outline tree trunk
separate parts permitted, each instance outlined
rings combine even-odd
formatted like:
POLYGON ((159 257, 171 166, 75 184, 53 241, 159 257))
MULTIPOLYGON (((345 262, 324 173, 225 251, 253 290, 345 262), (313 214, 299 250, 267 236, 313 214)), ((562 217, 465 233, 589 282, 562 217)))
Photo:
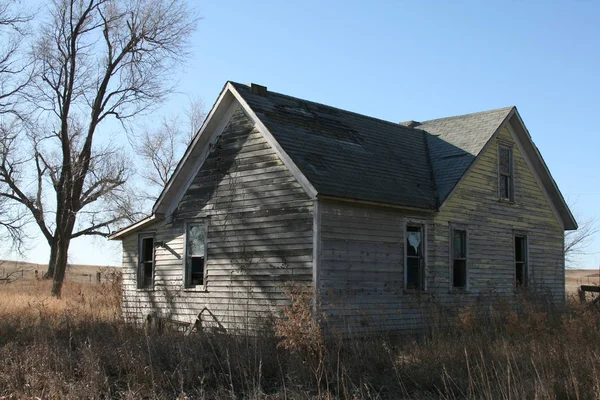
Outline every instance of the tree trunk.
POLYGON ((70 240, 60 236, 56 243, 56 255, 54 269, 53 283, 51 292, 52 296, 59 298, 61 297, 61 292, 66 271, 68 250, 70 244, 70 240))
POLYGON ((57 241, 53 240, 50 246, 51 247, 49 260, 47 272, 44 274, 43 279, 48 280, 53 279, 55 274, 56 267, 57 247, 57 241))

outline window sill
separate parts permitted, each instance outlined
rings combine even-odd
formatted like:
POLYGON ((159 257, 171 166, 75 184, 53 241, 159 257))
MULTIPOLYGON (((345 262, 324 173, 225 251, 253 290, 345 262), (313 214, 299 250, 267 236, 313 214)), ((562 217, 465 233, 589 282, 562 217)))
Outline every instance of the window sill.
POLYGON ((454 294, 469 294, 470 292, 470 290, 466 288, 451 288, 450 290, 449 288, 449 293, 454 294))
POLYGON ((183 287, 182 290, 184 292, 192 292, 190 293, 197 292, 208 292, 206 285, 198 285, 200 286, 190 287, 183 287))
POLYGON ((154 292, 155 290, 155 288, 153 287, 149 287, 147 288, 136 288, 136 292, 154 292))
POLYGON ((427 290, 425 289, 420 290, 418 289, 403 289, 403 293, 406 294, 426 294, 427 292, 427 290))
POLYGON ((499 198, 498 201, 500 203, 510 204, 513 205, 517 203, 514 200, 506 199, 499 198))

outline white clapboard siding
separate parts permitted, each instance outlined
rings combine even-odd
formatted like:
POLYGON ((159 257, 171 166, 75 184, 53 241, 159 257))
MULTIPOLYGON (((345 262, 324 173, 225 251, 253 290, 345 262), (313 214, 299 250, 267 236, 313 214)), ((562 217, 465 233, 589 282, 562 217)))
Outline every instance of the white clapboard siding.
POLYGON ((221 326, 229 330, 258 328, 273 315, 279 315, 283 307, 290 303, 284 285, 289 281, 310 283, 312 279, 312 256, 313 230, 312 201, 267 142, 242 111, 238 108, 181 201, 171 221, 167 223, 161 222, 139 234, 154 232, 156 241, 165 242, 165 246, 155 248, 155 271, 154 284, 151 290, 136 289, 136 274, 138 233, 126 237, 123 242, 124 294, 124 314, 130 321, 140 321, 148 314, 153 313, 184 322, 193 322, 201 311, 206 308, 201 317, 204 326, 221 326), (197 218, 206 218, 208 226, 206 273, 206 291, 183 289, 184 223, 197 218))

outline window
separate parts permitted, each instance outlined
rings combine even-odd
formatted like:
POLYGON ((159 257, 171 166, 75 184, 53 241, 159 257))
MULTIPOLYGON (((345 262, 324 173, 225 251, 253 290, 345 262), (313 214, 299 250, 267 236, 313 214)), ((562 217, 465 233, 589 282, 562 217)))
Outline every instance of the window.
POLYGON ((512 148, 504 145, 499 145, 498 156, 499 187, 499 195, 502 200, 514 200, 514 195, 513 170, 512 166, 513 162, 512 157, 512 148))
POLYGON ((193 223, 188 223, 186 227, 186 249, 185 272, 185 287, 189 288, 193 288, 197 286, 201 286, 205 284, 205 272, 206 250, 206 240, 207 226, 205 222, 197 222, 193 223))
POLYGON ((143 235, 139 237, 138 257, 137 282, 137 287, 141 289, 146 288, 151 288, 153 283, 154 267, 154 236, 150 235, 143 235))
POLYGON ((527 238, 524 236, 515 236, 514 240, 515 244, 515 283, 516 287, 522 287, 527 286, 528 276, 527 249, 527 238))
POLYGON ((467 234, 466 230, 456 229, 452 229, 452 288, 466 288, 467 284, 467 234))
POLYGON ((405 259, 406 271, 405 275, 406 281, 405 288, 412 290, 425 290, 424 257, 424 248, 423 231, 422 226, 417 226, 407 225, 406 230, 406 261, 405 259))

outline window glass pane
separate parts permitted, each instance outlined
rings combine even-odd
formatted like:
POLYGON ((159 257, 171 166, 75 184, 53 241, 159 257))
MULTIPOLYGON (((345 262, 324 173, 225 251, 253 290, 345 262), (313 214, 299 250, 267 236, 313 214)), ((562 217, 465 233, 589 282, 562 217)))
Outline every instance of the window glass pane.
POLYGON ((422 257, 422 237, 421 228, 419 227, 407 226, 407 256, 417 256, 422 257))
POLYGON ((507 199, 511 197, 509 192, 510 188, 509 181, 509 177, 505 175, 501 175, 500 178, 500 195, 503 199, 507 199))
POLYGON ((421 281, 420 272, 421 260, 418 258, 407 258, 407 283, 406 285, 407 289, 421 289, 421 281))
POLYGON ((204 252, 206 236, 206 232, 205 225, 201 224, 196 225, 189 225, 187 238, 189 255, 193 255, 204 256, 204 252))
POLYGON ((149 287, 152 285, 153 269, 153 263, 151 262, 145 262, 143 265, 144 272, 143 285, 145 287, 149 287))
POLYGON ((454 249, 453 258, 466 258, 466 231, 462 230, 454 230, 454 249))
POLYGON ((466 260, 454 260, 453 271, 453 287, 466 287, 466 260))
POLYGON ((500 173, 508 175, 510 175, 510 155, 511 149, 504 147, 500 147, 499 150, 499 165, 500 173))

